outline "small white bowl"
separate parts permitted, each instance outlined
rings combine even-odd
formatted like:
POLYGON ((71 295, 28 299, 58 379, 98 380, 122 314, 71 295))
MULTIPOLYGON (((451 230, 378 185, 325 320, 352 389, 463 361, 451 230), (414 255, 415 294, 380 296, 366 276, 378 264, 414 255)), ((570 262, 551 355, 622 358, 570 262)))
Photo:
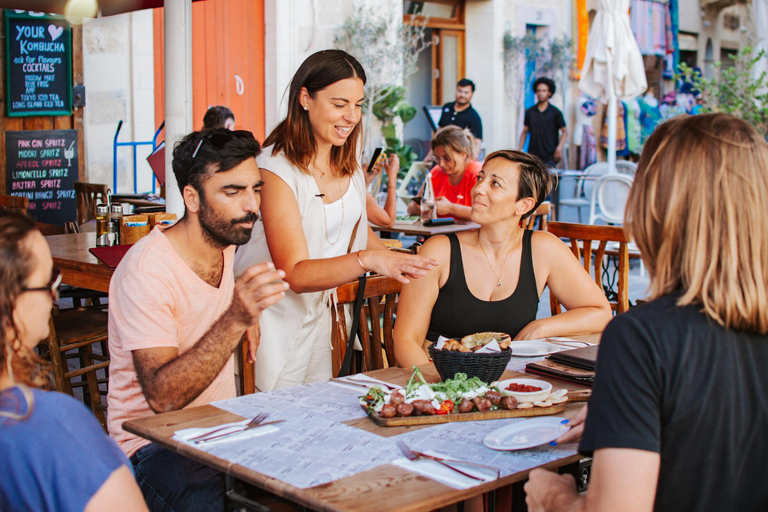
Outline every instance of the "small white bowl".
POLYGON ((552 391, 552 384, 541 380, 520 378, 499 381, 495 384, 504 396, 514 396, 519 403, 531 403, 539 401, 545 401, 550 395, 552 391), (517 392, 506 389, 509 385, 514 383, 517 384, 540 387, 542 391, 528 392, 517 392))

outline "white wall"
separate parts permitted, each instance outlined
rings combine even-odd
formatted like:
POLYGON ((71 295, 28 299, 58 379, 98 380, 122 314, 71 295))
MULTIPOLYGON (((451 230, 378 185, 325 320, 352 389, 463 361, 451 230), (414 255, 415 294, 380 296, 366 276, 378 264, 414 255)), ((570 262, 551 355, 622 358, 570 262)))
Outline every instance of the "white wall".
MULTIPOLYGON (((113 140, 118 121, 124 121, 118 140, 124 142, 151 140, 154 134, 154 89, 153 32, 152 10, 146 10, 128 14, 108 17, 87 21, 83 26, 83 53, 84 79, 86 90, 86 105, 84 112, 86 159, 86 180, 95 183, 106 183, 114 191, 133 192, 133 155, 130 147, 121 147, 118 151, 118 183, 116 189, 113 183, 113 140)), ((138 151, 138 192, 145 192, 151 189, 151 170, 146 162, 146 157, 152 149, 146 146, 138 151)))

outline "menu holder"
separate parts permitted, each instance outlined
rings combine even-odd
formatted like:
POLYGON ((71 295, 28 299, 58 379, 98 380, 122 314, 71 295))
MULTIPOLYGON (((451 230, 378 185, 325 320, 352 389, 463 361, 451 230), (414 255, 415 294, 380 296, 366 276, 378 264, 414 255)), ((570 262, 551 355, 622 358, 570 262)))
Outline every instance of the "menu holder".
POLYGON ((599 345, 592 345, 592 346, 557 352, 549 356, 549 359, 554 362, 585 370, 594 372, 596 369, 599 345))
POLYGON ((157 225, 165 226, 169 226, 175 223, 177 219, 177 215, 173 213, 159 212, 155 213, 150 213, 149 216, 150 230, 153 229, 157 225))

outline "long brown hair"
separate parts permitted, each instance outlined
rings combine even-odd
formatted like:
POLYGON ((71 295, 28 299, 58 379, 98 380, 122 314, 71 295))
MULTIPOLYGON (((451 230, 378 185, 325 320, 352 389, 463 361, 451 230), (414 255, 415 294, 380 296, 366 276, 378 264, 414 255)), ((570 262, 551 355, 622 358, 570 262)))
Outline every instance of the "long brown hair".
MULTIPOLYGON (((273 130, 264 142, 264 147, 274 145, 273 154, 282 151, 290 162, 304 172, 309 173, 309 167, 316 154, 317 146, 308 114, 300 104, 301 89, 305 88, 313 99, 317 92, 341 80, 358 77, 365 85, 367 79, 363 68, 355 58, 341 50, 325 50, 314 53, 303 62, 292 79, 289 87, 288 108, 286 117, 273 130)), ((350 176, 358 170, 358 143, 362 133, 362 124, 358 122, 344 145, 331 147, 331 162, 342 176, 350 176)))
POLYGON ((629 196, 625 217, 625 225, 635 239, 651 277, 651 299, 676 291, 681 292, 677 305, 700 304, 705 314, 726 328, 761 333, 768 332, 768 184, 768 145, 761 135, 743 120, 723 113, 677 117, 658 127, 646 143, 629 196))
POLYGON ((0 208, 0 373, 7 371, 15 383, 40 387, 48 385, 48 381, 38 358, 22 344, 19 338, 19 330, 14 321, 13 314, 17 300, 35 266, 37 259, 30 249, 28 242, 30 234, 37 230, 34 220, 24 214, 0 208))

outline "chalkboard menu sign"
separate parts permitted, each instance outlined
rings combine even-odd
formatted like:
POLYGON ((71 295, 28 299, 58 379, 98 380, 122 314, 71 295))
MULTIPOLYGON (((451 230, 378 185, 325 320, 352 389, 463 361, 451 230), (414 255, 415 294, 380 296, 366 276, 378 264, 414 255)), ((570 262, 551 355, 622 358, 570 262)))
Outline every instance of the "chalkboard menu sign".
POLYGON ((6 161, 7 193, 13 195, 27 197, 29 201, 28 213, 39 222, 60 225, 67 221, 76 220, 76 205, 74 183, 78 177, 78 130, 55 130, 51 131, 6 131, 6 161))
POLYGON ((63 17, 37 15, 5 9, 4 14, 5 23, 6 61, 6 104, 8 116, 57 115, 70 115, 72 111, 72 42, 70 25, 63 17))

